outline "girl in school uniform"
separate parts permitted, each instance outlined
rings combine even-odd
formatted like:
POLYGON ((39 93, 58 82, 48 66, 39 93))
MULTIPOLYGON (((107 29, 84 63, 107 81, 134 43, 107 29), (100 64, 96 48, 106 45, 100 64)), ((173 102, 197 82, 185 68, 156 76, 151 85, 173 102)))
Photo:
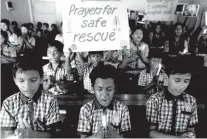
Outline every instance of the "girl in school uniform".
POLYGON ((169 43, 170 41, 169 45, 170 43, 169 52, 170 54, 179 55, 183 55, 187 53, 188 53, 188 42, 186 38, 183 34, 183 24, 178 22, 179 23, 174 24, 173 29, 174 33, 173 31, 173 36, 169 38, 169 43))
POLYGON ((1 31, 6 32, 8 35, 8 43, 10 43, 10 44, 18 47, 19 46, 18 37, 16 34, 11 31, 9 27, 10 25, 10 21, 6 19, 2 19, 1 22, 1 31))

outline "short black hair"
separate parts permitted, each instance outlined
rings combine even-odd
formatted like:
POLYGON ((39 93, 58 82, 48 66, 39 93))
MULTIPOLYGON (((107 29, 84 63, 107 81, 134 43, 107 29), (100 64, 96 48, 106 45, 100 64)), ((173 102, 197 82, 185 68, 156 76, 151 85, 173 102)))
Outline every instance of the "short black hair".
POLYGON ((57 48, 59 52, 63 52, 63 45, 60 41, 54 40, 50 42, 49 43, 49 47, 47 48, 52 47, 56 47, 57 48))
POLYGON ((103 55, 103 51, 91 51, 90 50, 89 55, 98 54, 99 54, 103 55))
POLYGON ((34 24, 32 23, 28 23, 29 29, 31 25, 33 29, 34 28, 34 24))
POLYGON ((185 74, 189 73, 190 74, 194 74, 197 70, 198 67, 194 65, 196 65, 195 62, 191 61, 189 56, 178 56, 180 57, 168 58, 168 60, 166 64, 166 69, 165 71, 169 77, 169 75, 180 74, 185 74))
POLYGON ((179 24, 182 28, 182 30, 184 26, 183 23, 179 22, 178 22, 173 25, 173 30, 174 32, 178 25, 179 27, 179 24))
POLYGON ((24 27, 28 29, 29 31, 29 24, 27 23, 25 23, 20 26, 23 27, 24 27))
POLYGON ((10 21, 7 19, 2 19, 1 22, 4 23, 9 27, 10 25, 10 21))
POLYGON ((43 77, 43 71, 41 63, 37 60, 33 58, 28 58, 29 57, 25 58, 22 58, 17 61, 13 66, 12 71, 13 78, 17 77, 16 76, 16 73, 19 72, 23 73, 24 72, 29 70, 33 70, 38 71, 41 78, 43 77))
POLYGON ((53 26, 57 31, 57 25, 55 24, 51 24, 51 28, 53 26))
POLYGON ((90 77, 92 85, 93 87, 97 78, 105 79, 112 78, 114 81, 116 87, 117 83, 117 79, 118 77, 116 68, 111 65, 105 65, 102 63, 99 64, 94 68, 90 74, 89 79, 90 77))
POLYGON ((18 27, 18 23, 16 21, 12 21, 11 24, 16 26, 17 27, 18 27))
POLYGON ((42 22, 37 22, 37 27, 40 28, 42 27, 42 22))
POLYGON ((48 29, 49 25, 48 23, 47 23, 43 23, 43 25, 45 25, 48 29))

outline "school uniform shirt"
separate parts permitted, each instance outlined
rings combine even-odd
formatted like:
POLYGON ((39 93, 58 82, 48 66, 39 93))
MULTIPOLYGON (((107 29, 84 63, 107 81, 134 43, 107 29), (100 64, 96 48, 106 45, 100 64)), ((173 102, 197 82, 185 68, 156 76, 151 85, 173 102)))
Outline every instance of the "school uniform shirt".
MULTIPOLYGON (((145 69, 141 71, 138 79, 138 86, 146 86, 150 84, 152 82, 155 75, 153 75, 150 71, 149 73, 148 69, 145 69)), ((158 80, 161 86, 167 86, 168 84, 168 77, 164 71, 162 69, 158 76, 158 80)), ((150 94, 150 95, 155 93, 155 90, 153 89, 151 89, 146 93, 150 94)))
POLYGON ((131 40, 130 45, 130 50, 123 50, 126 52, 124 52, 127 56, 137 60, 134 61, 128 64, 129 67, 133 69, 142 69, 146 67, 145 63, 143 63, 143 62, 140 57, 139 59, 137 53, 139 51, 141 51, 141 55, 146 56, 144 57, 148 57, 149 53, 149 48, 147 44, 143 42, 141 42, 139 46, 135 46, 135 45, 131 40))
POLYGON ((181 134, 187 131, 187 128, 195 126, 198 122, 197 108, 196 99, 192 96, 183 92, 180 96, 176 97, 175 97, 166 89, 165 91, 159 92, 151 96, 146 103, 146 118, 150 124, 155 125, 157 126, 157 130, 164 133, 168 134, 177 135, 181 134), (177 105, 175 105, 174 114, 173 111, 173 105, 175 101, 177 105), (174 123, 173 121, 174 118, 174 123))
MULTIPOLYGON (((73 81, 74 79, 74 78, 73 74, 68 74, 66 70, 65 69, 65 62, 60 62, 56 70, 55 71, 52 67, 52 65, 53 64, 49 63, 43 66, 44 78, 48 78, 53 80, 51 81, 54 83, 57 81, 64 80, 66 79, 68 81, 73 81)), ((58 93, 59 94, 64 94, 65 92, 66 91, 62 90, 56 86, 54 88, 53 86, 50 90, 50 92, 52 92, 54 94, 58 93)))
POLYGON ((63 80, 64 79, 68 79, 66 80, 71 81, 75 78, 73 78, 73 74, 68 74, 66 70, 65 69, 65 62, 60 62, 56 70, 55 71, 52 67, 52 65, 53 64, 49 63, 43 66, 43 68, 44 76, 49 77, 51 76, 54 77, 55 81, 63 80))
POLYGON ((57 99, 48 93, 38 90, 32 99, 29 99, 24 96, 21 92, 16 93, 13 95, 4 100, 1 111, 0 112, 0 126, 2 129, 13 130, 17 128, 20 128, 20 119, 24 119, 26 121, 30 124, 32 129, 36 131, 47 131, 51 129, 51 125, 56 123, 60 121, 59 116, 59 109, 57 101, 57 99))
POLYGON ((18 37, 15 33, 12 33, 8 34, 8 40, 10 44, 15 46, 18 45, 19 45, 19 41, 18 37))
MULTIPOLYGON (((2 45, 1 48, 1 53, 5 56, 12 58, 16 58, 17 56, 17 51, 18 51, 17 47, 16 47, 12 45, 6 44, 7 45, 2 45)), ((1 63, 6 63, 4 64, 11 63, 3 58, 1 58, 1 63)))
POLYGON ((97 132, 99 126, 103 125, 102 123, 103 113, 104 109, 106 110, 106 123, 111 124, 113 129, 118 133, 127 132, 125 131, 130 131, 131 129, 130 117, 128 107, 119 101, 118 101, 115 99, 113 99, 110 105, 106 108, 103 108, 103 106, 96 100, 98 99, 94 99, 81 107, 79 117, 78 125, 77 129, 78 133, 85 135, 91 135, 97 132))
MULTIPOLYGON (((83 77, 83 81, 84 89, 88 91, 90 93, 94 94, 94 93, 91 82, 90 77, 89 79, 90 74, 92 71, 94 67, 91 63, 86 63, 82 64, 77 64, 77 67, 76 67, 78 71, 79 76, 83 77)), ((119 63, 105 62, 102 63, 105 65, 111 65, 115 67, 116 68, 118 68, 119 63)))

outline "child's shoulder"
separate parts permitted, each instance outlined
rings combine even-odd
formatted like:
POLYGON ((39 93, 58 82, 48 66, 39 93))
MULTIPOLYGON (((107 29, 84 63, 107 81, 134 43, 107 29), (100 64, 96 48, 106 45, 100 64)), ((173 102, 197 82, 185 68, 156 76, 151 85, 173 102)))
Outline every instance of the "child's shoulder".
POLYGON ((193 96, 184 92, 183 94, 184 100, 192 103, 196 103, 196 98, 193 96))
POLYGON ((47 67, 51 64, 49 63, 48 63, 44 65, 43 68, 44 69, 49 68, 47 67))
POLYGON ((144 49, 149 49, 149 47, 147 43, 143 42, 141 42, 141 47, 144 47, 141 49, 146 50, 144 49))
POLYGON ((126 105, 120 101, 115 99, 114 102, 115 107, 122 110, 127 110, 125 109, 129 110, 128 109, 127 105, 126 105))
POLYGON ((88 111, 86 112, 92 111, 94 102, 94 100, 92 100, 88 102, 81 107, 80 111, 88 111))
POLYGON ((41 95, 41 99, 43 99, 47 101, 47 103, 51 101, 56 99, 56 97, 48 92, 46 91, 42 91, 41 95))
POLYGON ((151 95, 147 101, 148 102, 158 102, 164 98, 164 92, 160 91, 156 93, 152 95, 151 95))
POLYGON ((149 75, 149 72, 147 72, 147 69, 144 69, 140 71, 140 74, 147 74, 148 73, 149 75))
POLYGON ((17 102, 19 98, 20 92, 18 92, 6 98, 3 102, 4 104, 8 104, 9 102, 9 104, 16 103, 17 102))

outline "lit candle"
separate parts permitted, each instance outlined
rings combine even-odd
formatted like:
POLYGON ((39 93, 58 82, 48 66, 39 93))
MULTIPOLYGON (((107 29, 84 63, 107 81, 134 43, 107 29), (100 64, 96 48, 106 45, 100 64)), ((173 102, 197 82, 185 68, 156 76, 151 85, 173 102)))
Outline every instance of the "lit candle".
POLYGON ((102 125, 105 129, 107 126, 107 122, 106 117, 107 119, 106 109, 103 109, 102 124, 102 125))
POLYGON ((160 63, 156 74, 158 76, 160 72, 162 65, 160 63))

